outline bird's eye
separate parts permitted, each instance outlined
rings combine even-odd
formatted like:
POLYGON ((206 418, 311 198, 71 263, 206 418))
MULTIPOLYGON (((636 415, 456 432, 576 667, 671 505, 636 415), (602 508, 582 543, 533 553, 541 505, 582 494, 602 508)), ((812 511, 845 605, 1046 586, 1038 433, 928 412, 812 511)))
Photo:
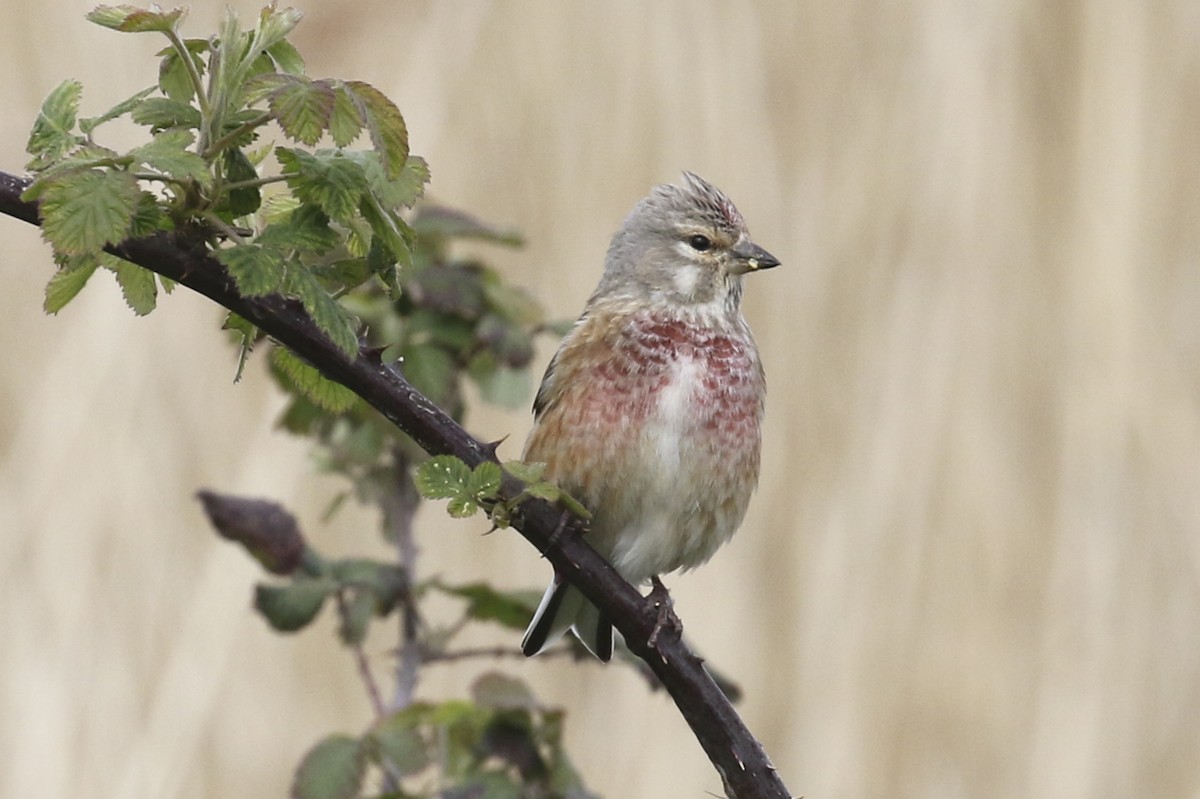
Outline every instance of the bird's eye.
POLYGON ((688 244, 694 249, 701 252, 708 251, 712 246, 712 241, 707 236, 700 234, 694 234, 688 240, 688 244))

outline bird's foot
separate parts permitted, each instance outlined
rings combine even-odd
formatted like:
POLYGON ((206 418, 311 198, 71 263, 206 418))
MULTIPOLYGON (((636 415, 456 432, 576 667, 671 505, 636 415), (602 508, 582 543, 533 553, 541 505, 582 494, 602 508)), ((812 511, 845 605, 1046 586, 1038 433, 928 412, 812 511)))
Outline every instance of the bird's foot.
POLYGON ((661 633, 666 629, 671 629, 678 635, 682 635, 682 624, 673 609, 673 603, 668 590, 657 576, 651 576, 652 589, 647 597, 651 602, 656 611, 656 621, 647 642, 650 647, 654 648, 661 633))

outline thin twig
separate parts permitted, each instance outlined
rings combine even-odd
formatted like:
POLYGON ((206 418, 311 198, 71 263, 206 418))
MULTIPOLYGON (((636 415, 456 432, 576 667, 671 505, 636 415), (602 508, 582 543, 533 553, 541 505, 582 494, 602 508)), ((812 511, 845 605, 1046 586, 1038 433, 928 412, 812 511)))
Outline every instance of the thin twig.
MULTIPOLYGON (((377 718, 382 718, 387 712, 381 693, 370 666, 369 661, 361 643, 346 641, 347 646, 351 649, 356 663, 357 669, 365 685, 373 709, 377 718)), ((349 609, 345 596, 345 590, 339 588, 334 594, 340 619, 344 625, 348 625, 349 619, 349 609)))
MULTIPOLYGON (((407 586, 416 585, 418 550, 413 529, 413 521, 420 499, 412 479, 412 464, 407 454, 398 447, 393 450, 393 483, 384 501, 385 522, 397 550, 398 562, 407 586)), ((393 711, 408 707, 414 699, 423 655, 419 640, 419 617, 411 591, 406 590, 400 609, 400 643, 398 649, 395 676, 396 683, 391 705, 393 711)))

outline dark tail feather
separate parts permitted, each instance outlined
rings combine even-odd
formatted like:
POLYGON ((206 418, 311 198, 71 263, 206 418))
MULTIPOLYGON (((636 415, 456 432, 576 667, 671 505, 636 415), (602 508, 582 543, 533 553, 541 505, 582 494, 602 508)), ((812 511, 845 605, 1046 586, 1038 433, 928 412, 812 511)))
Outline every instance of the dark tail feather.
POLYGON ((568 583, 558 580, 557 575, 543 598, 522 641, 522 651, 525 656, 530 657, 538 653, 563 633, 568 625, 564 622, 556 623, 564 601, 570 588, 568 583))
POLYGON ((556 641, 569 627, 591 653, 601 660, 608 663, 613 653, 613 629, 611 624, 600 615, 599 611, 576 590, 556 577, 545 593, 522 642, 522 652, 527 656, 534 656, 556 641))

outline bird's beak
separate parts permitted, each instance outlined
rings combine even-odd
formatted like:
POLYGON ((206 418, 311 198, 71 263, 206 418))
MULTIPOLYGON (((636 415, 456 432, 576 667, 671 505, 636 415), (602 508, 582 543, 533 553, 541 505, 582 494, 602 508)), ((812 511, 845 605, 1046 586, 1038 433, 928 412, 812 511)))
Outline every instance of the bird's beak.
POLYGON ((780 261, 764 249, 748 239, 744 239, 733 246, 730 251, 735 257, 735 271, 740 274, 768 269, 779 265, 780 261))

